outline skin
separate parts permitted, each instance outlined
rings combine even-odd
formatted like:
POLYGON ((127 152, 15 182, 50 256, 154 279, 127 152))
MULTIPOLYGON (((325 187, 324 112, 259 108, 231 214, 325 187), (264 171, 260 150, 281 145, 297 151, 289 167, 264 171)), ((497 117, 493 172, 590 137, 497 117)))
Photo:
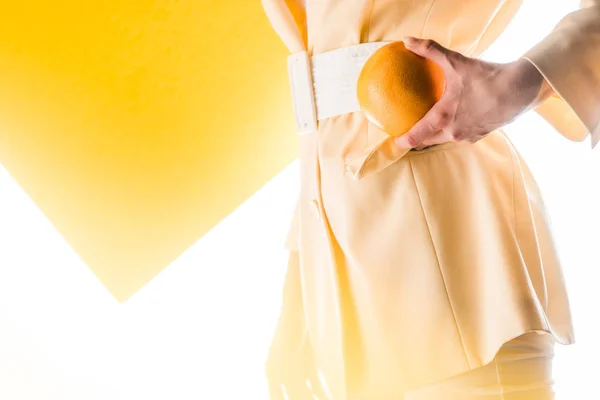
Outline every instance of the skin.
POLYGON ((405 134, 395 140, 396 145, 401 148, 414 148, 419 150, 429 146, 450 142, 476 142, 495 130, 508 124, 524 113, 540 104, 552 94, 552 89, 536 67, 525 58, 506 64, 498 64, 467 57, 446 48, 434 41, 408 37, 403 40, 409 50, 440 65, 444 72, 446 83, 446 87, 443 96, 426 115, 405 134))

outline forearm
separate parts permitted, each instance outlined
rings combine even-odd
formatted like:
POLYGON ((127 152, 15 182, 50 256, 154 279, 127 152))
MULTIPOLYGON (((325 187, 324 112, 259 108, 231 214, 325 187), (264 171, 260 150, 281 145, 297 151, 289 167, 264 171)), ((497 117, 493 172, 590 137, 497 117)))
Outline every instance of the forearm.
POLYGON ((554 90, 549 83, 535 66, 528 60, 524 58, 521 58, 514 63, 515 68, 517 69, 516 74, 520 75, 517 78, 520 83, 520 90, 525 91, 529 90, 531 93, 531 99, 525 108, 525 111, 536 108, 554 94, 554 90))

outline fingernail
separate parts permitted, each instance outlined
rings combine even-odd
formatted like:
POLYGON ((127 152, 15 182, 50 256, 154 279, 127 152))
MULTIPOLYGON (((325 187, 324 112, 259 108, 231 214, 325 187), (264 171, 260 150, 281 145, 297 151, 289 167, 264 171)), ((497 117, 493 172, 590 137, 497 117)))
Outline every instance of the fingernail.
POLYGON ((402 149, 405 149, 410 148, 410 145, 408 144, 405 136, 402 136, 395 139, 394 140, 396 146, 402 149))
POLYGON ((405 36, 403 39, 404 44, 408 47, 411 46, 415 45, 417 41, 417 39, 413 37, 409 36, 405 36))

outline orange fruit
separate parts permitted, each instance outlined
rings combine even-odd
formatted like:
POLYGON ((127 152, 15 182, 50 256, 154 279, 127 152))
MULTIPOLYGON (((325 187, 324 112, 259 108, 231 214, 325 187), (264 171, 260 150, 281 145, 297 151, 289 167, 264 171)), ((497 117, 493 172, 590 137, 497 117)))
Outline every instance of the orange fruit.
POLYGON ((401 41, 386 44, 371 55, 362 69, 357 84, 357 96, 361 109, 365 114, 369 121, 388 134, 396 137, 404 134, 429 111, 442 96, 445 85, 444 73, 439 65, 408 50, 401 41))

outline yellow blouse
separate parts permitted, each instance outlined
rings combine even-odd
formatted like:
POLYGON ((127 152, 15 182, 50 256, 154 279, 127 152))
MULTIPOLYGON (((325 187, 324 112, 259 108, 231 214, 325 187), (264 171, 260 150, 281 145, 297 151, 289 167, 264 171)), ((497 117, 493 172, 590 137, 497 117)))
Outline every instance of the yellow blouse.
MULTIPOLYGON (((313 350, 315 363, 323 373, 334 399, 395 398, 407 390, 490 363, 501 344, 527 331, 548 332, 565 345, 573 342, 571 318, 563 277, 538 188, 525 163, 502 131, 494 132, 476 144, 448 143, 421 151, 399 151, 388 136, 369 123, 360 112, 321 120, 316 133, 300 137, 301 191, 288 243, 291 254, 282 314, 269 359, 268 374, 275 377, 296 352, 313 350), (297 331, 307 332, 308 341, 299 341, 297 331)), ((291 52, 316 54, 357 43, 398 40, 407 35, 434 39, 443 45, 475 58, 497 38, 522 4, 517 0, 396 0, 307 0, 305 9, 298 0, 262 0, 271 23, 291 52)), ((565 17, 552 33, 524 56, 536 65, 554 89, 555 95, 537 109, 560 133, 573 140, 582 140, 591 133, 593 145, 600 140, 600 1, 582 1, 582 9, 565 17)))

